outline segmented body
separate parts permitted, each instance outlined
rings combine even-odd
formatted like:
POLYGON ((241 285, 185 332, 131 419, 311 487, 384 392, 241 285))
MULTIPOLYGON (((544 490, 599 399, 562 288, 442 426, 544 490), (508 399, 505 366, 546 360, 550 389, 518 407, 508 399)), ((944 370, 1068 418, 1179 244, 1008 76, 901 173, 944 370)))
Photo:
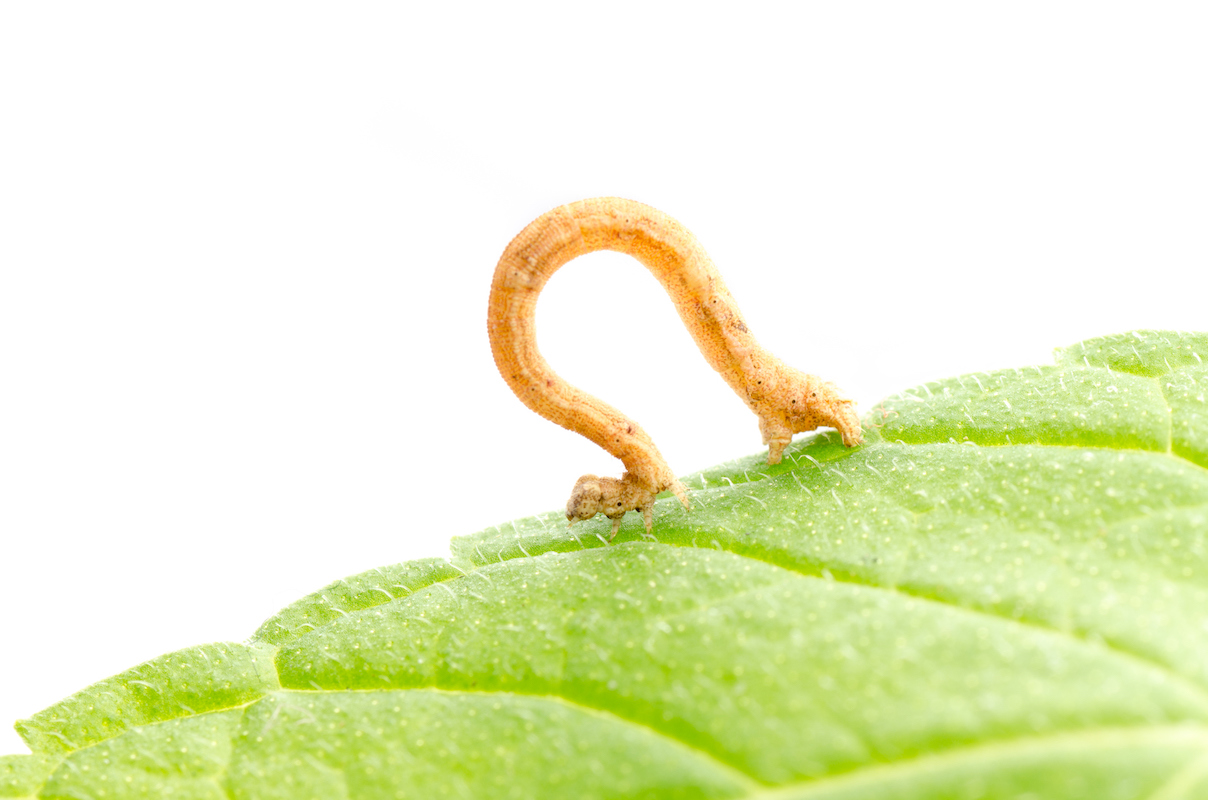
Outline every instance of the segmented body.
POLYGON ((832 384, 789 367, 756 343, 718 271, 693 235, 674 219, 644 204, 618 198, 596 198, 563 205, 534 220, 509 244, 496 267, 489 301, 488 328, 493 355, 500 373, 520 400, 541 416, 588 438, 621 460, 627 470, 621 479, 584 475, 576 485, 566 511, 571 523, 602 513, 613 519, 613 536, 626 510, 642 510, 649 532, 654 496, 671 489, 688 509, 687 493, 647 433, 638 424, 610 405, 562 380, 550 367, 537 348, 535 328, 536 301, 547 280, 562 266, 579 255, 605 249, 629 254, 647 267, 663 286, 705 359, 758 416, 764 443, 769 446, 769 463, 778 463, 793 434, 826 425, 840 430, 845 445, 854 446, 863 440, 853 401, 843 398, 832 384))

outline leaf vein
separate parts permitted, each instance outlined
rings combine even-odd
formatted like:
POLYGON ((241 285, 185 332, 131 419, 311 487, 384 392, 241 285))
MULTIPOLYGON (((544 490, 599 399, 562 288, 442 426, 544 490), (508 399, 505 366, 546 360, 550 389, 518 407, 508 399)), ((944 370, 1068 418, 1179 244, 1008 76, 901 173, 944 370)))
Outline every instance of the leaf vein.
MULTIPOLYGON (((1089 728, 1076 731, 985 742, 922 755, 908 759, 857 768, 849 772, 758 791, 748 796, 747 800, 805 800, 812 794, 834 788, 855 786, 899 778, 938 772, 946 767, 984 760, 991 760, 999 756, 1026 755, 1030 751, 1050 753, 1087 747, 1122 747, 1144 743, 1168 746, 1187 746, 1203 748, 1193 755, 1188 766, 1176 773, 1176 779, 1196 767, 1190 779, 1200 778, 1200 767, 1208 757, 1208 728, 1198 725, 1176 725, 1109 728, 1089 728)), ((1173 800, 1176 794, 1160 798, 1173 800)))
MULTIPOLYGON (((1144 654, 1123 648, 1104 637, 1094 639, 1078 636, 1074 632, 1047 625, 1038 620, 1005 616, 988 609, 964 605, 895 586, 890 586, 838 576, 831 573, 829 578, 792 565, 779 564, 748 553, 738 553, 728 551, 738 556, 778 567, 806 579, 817 580, 829 580, 896 594, 922 602, 933 603, 943 607, 1019 625, 1065 638, 1084 646, 1100 648, 1117 657, 1131 661, 1158 672, 1167 680, 1181 685, 1208 706, 1208 689, 1192 679, 1175 671, 1168 665, 1153 659, 1144 654)), ((682 545, 661 543, 666 546, 701 547, 689 544, 682 545)))
MULTIPOLYGON (((560 694, 535 692, 495 690, 489 689, 446 688, 434 685, 401 688, 381 689, 321 689, 319 693, 338 691, 359 693, 424 691, 452 695, 471 695, 484 696, 505 695, 534 698, 560 703, 578 712, 639 728, 660 739, 690 752, 751 790, 765 788, 764 784, 740 769, 722 760, 716 755, 639 720, 621 716, 608 709, 589 705, 560 694)), ((288 689, 289 692, 305 693, 316 690, 288 689)))

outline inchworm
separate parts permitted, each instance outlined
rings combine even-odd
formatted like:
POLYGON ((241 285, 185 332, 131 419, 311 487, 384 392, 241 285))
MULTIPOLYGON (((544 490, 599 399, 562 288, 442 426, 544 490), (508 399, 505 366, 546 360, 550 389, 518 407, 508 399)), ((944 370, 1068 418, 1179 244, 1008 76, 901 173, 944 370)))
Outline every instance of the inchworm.
POLYGON ((488 311, 488 331, 496 366, 517 397, 536 413, 593 441, 623 462, 626 471, 621 479, 583 475, 574 486, 566 511, 570 525, 602 513, 611 519, 614 538, 626 511, 642 510, 647 531, 651 531, 653 503, 658 492, 669 490, 690 510, 685 490, 647 433, 618 410, 560 379, 541 355, 536 344, 535 315, 537 299, 547 280, 564 264, 579 255, 604 249, 630 254, 650 270, 665 289, 706 360, 758 416, 763 442, 769 446, 768 464, 777 464, 794 434, 826 426, 837 428, 846 447, 862 443, 862 431, 853 401, 843 398, 834 385, 785 365, 756 342, 716 268, 692 234, 672 218, 649 206, 616 197, 582 200, 551 210, 531 223, 507 246, 494 273, 488 311))

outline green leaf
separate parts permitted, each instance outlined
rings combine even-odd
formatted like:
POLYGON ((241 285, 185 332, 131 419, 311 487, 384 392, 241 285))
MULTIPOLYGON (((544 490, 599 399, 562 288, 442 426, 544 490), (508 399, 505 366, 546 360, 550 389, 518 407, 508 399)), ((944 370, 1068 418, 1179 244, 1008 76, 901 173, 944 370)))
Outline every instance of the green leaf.
POLYGON ((445 559, 430 558, 384 567, 337 581, 295 602, 267 620, 253 636, 251 640, 275 646, 287 643, 312 630, 322 627, 351 612, 376 606, 416 592, 430 585, 465 574, 464 570, 445 559))
POLYGON ((223 643, 191 647, 157 658, 98 683, 18 723, 16 729, 33 752, 61 756, 151 723, 242 705, 257 699, 279 685, 273 662, 272 648, 232 643, 223 643))
POLYGON ((968 797, 1167 798, 1208 795, 1208 334, 1138 332, 1085 342, 1058 352, 1057 365, 962 376, 895 394, 869 413, 867 445, 848 451, 829 433, 800 440, 772 467, 761 452, 688 477, 695 510, 660 500, 653 537, 645 535, 640 518, 627 519, 614 543, 602 518, 568 529, 560 513, 543 514, 452 541, 453 561, 430 559, 355 575, 304 598, 266 622, 247 645, 214 645, 174 653, 88 688, 17 726, 35 754, 0 760, 0 796, 264 798, 527 797, 896 798, 968 797))
POLYGON ((58 759, 39 754, 0 756, 0 798, 33 798, 58 763, 58 759))

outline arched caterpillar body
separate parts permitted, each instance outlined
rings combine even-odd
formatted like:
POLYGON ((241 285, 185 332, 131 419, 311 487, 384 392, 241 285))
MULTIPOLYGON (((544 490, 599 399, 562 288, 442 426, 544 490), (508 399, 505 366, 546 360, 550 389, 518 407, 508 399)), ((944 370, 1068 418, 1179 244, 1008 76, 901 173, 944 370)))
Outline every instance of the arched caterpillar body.
POLYGON ((613 537, 625 512, 641 509, 649 532, 654 498, 661 491, 671 490, 688 509, 687 493, 647 433, 619 410, 561 380, 541 355, 536 344, 535 313, 539 293, 554 272, 576 256, 603 249, 631 254, 659 279, 706 360, 758 416, 763 442, 769 446, 768 463, 778 463, 793 434, 825 426, 838 428, 847 447, 862 443, 861 426, 852 401, 842 397, 834 385, 788 366, 757 344, 717 270, 694 236, 675 220, 650 206, 618 198, 595 198, 558 207, 536 219, 511 241, 497 264, 489 299, 488 328, 493 355, 500 373, 520 400, 540 415, 591 440, 622 461, 627 472, 620 479, 584 475, 577 481, 566 509, 571 524, 602 513, 613 520, 613 537))

